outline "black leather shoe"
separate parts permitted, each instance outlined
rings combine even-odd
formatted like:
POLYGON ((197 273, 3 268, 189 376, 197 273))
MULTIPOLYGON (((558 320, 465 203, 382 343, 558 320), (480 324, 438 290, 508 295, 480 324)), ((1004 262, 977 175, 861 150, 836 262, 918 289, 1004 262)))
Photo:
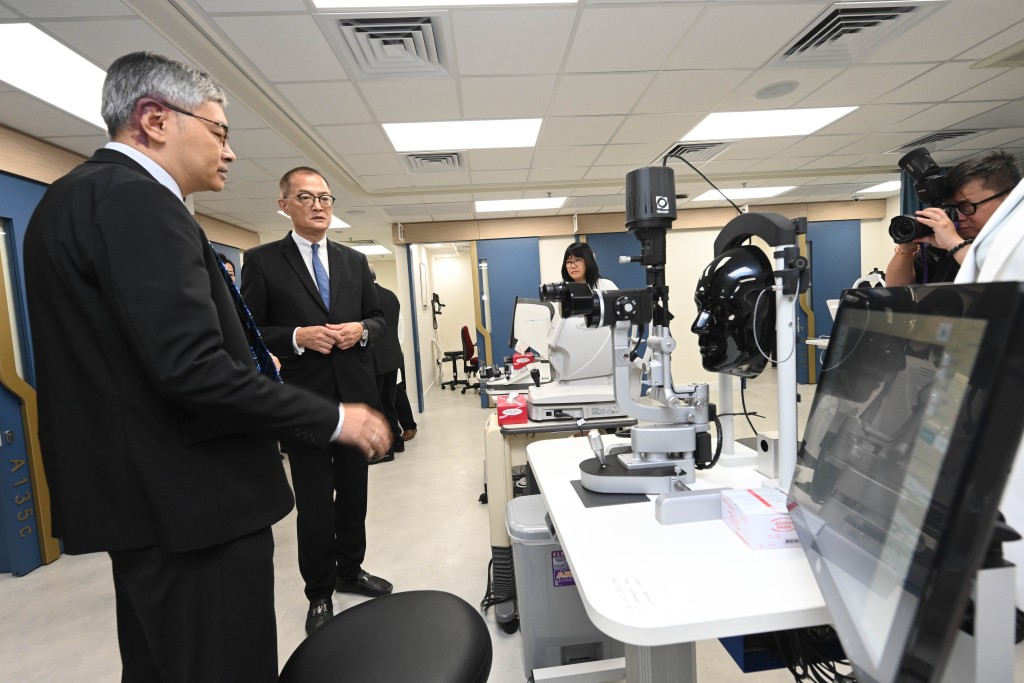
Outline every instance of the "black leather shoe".
POLYGON ((405 443, 400 437, 396 437, 393 441, 392 446, 392 451, 395 453, 400 453, 405 451, 405 443))
POLYGON ((333 606, 331 598, 322 598, 317 600, 311 601, 305 625, 305 629, 308 636, 325 624, 333 617, 333 606))
POLYGON ((387 462, 391 462, 395 460, 395 456, 393 451, 389 451, 389 452, 379 457, 374 458, 369 460, 369 464, 372 465, 387 462))
POLYGON ((379 577, 374 576, 361 570, 354 581, 338 579, 336 586, 337 592, 355 593, 371 597, 378 597, 389 594, 393 591, 393 585, 389 582, 379 577))

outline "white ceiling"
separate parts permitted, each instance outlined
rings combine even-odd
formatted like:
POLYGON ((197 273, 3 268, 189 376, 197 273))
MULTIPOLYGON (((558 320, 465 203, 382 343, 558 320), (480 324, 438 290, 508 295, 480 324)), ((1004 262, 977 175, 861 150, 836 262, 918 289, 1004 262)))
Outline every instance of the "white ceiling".
MULTIPOLYGON (((993 148, 1005 148, 1024 158, 1024 73, 1018 68, 976 68, 976 63, 1015 45, 1024 51, 1024 3, 1019 0, 963 0, 875 3, 915 7, 920 21, 836 65, 792 66, 777 64, 777 55, 835 4, 822 0, 685 0, 673 2, 582 0, 576 5, 444 8, 394 11, 392 17, 430 17, 442 67, 433 73, 387 76, 360 76, 345 55, 337 19, 378 16, 368 11, 324 12, 303 0, 0 0, 0 22, 29 21, 104 69, 119 55, 144 48, 193 62, 213 74, 230 92, 231 145, 238 155, 224 192, 195 195, 197 211, 273 238, 290 227, 276 212, 277 178, 290 167, 307 164, 322 169, 338 199, 334 213, 354 227, 331 237, 391 243, 390 224, 547 214, 540 212, 475 215, 472 200, 568 195, 562 214, 623 211, 623 179, 628 170, 653 163, 709 112, 856 105, 860 109, 812 135, 734 142, 715 158, 695 164, 720 187, 800 185, 767 203, 846 200, 867 186, 898 178, 899 147, 939 131, 981 130, 985 132, 927 146, 940 164, 952 164, 993 148), (382 122, 543 117, 535 149, 472 150, 461 154, 463 168, 444 172, 414 172, 383 135, 382 122), (798 84, 791 93, 763 101, 754 96, 760 89, 786 80, 798 84)), ((86 156, 105 142, 103 132, 0 82, 0 124, 86 156)), ((678 191, 694 197, 709 188, 691 169, 674 161, 678 191)), ((680 209, 714 206, 680 201, 680 209)))

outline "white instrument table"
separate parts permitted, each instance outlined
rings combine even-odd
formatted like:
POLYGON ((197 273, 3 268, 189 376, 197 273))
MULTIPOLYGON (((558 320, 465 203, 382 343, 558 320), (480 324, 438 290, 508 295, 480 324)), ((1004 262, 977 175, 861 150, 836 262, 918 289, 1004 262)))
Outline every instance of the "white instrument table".
MULTIPOLYGON (((591 621, 604 633, 627 644, 626 667, 628 681, 691 681, 695 678, 694 641, 829 624, 830 616, 804 553, 800 548, 751 550, 722 520, 663 525, 655 519, 654 496, 636 503, 586 507, 571 482, 580 480, 579 463, 593 455, 585 438, 537 442, 528 446, 528 459, 591 621)), ((750 467, 716 468, 698 474, 694 488, 759 488, 767 481, 750 467)), ((606 445, 624 441, 605 436, 606 445)))

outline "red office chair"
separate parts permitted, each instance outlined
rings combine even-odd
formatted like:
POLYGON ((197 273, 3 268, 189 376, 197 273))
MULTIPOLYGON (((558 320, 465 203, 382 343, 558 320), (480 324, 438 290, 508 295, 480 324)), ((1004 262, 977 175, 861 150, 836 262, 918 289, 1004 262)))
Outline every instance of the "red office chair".
POLYGON ((476 353, 476 348, 468 327, 464 326, 461 332, 463 344, 463 369, 467 377, 466 385, 462 388, 461 394, 465 394, 468 389, 479 388, 479 382, 470 383, 467 379, 471 376, 476 376, 479 370, 479 359, 476 353))
POLYGON ((479 383, 470 383, 469 376, 477 374, 479 367, 479 361, 475 353, 475 347, 468 327, 464 326, 461 330, 463 349, 444 352, 444 358, 452 363, 452 379, 439 383, 442 389, 449 387, 454 391, 460 384, 464 395, 468 389, 479 387, 479 383), (458 364, 459 359, 463 361, 463 372, 467 377, 459 380, 458 364))

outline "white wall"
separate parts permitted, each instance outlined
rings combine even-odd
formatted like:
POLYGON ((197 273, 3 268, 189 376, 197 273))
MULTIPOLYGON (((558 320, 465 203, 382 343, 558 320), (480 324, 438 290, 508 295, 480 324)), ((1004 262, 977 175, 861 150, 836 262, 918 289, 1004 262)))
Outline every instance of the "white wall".
POLYGON ((542 284, 562 281, 561 271, 564 253, 567 247, 575 241, 573 235, 539 238, 538 255, 540 267, 541 281, 538 285, 542 284))
MULTIPOLYGON (((441 302, 445 305, 442 315, 438 316, 437 338, 443 352, 462 349, 461 328, 467 325, 474 340, 476 336, 476 320, 474 311, 473 282, 475 271, 469 255, 464 254, 456 256, 438 256, 433 259, 433 290, 439 294, 441 302)), ((449 367, 445 367, 446 378, 449 378, 449 367)))
POLYGON ((875 268, 885 271, 886 267, 893 255, 894 244, 888 233, 888 228, 891 218, 899 215, 900 203, 899 195, 886 199, 886 217, 880 221, 861 220, 861 276, 866 275, 875 268))

